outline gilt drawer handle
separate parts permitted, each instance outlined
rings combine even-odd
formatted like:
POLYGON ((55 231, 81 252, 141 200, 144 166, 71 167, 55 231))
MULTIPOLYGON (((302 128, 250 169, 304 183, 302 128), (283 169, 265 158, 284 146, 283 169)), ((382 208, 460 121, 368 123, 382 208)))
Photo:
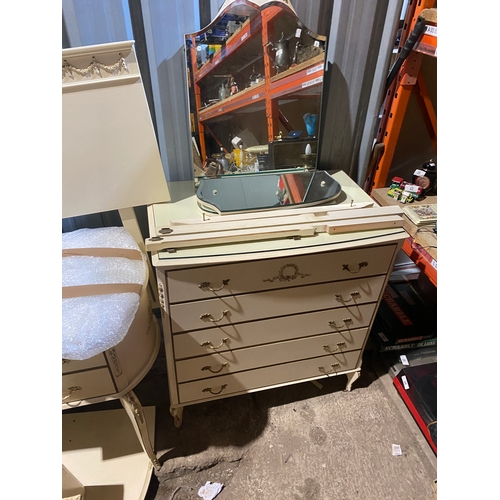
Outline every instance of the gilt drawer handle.
POLYGON ((67 395, 62 398, 62 401, 64 401, 68 399, 71 395, 72 393, 77 391, 82 390, 82 387, 78 386, 73 386, 66 389, 70 392, 67 395))
POLYGON ((230 280, 231 279, 225 279, 223 280, 222 281, 222 285, 216 288, 213 288, 209 285, 212 283, 208 282, 203 282, 199 284, 199 288, 205 291, 207 290, 213 292, 222 290, 225 286, 227 286, 230 280))
POLYGON ((212 349, 218 349, 224 345, 228 340, 228 338, 223 338, 218 346, 214 346, 211 341, 205 341, 200 344, 200 346, 204 347, 206 346, 212 349))
POLYGON ((333 349, 328 345, 323 346, 323 349, 327 352, 332 354, 335 352, 340 350, 341 349, 346 347, 346 343, 342 341, 337 343, 337 347, 333 349))
POLYGON ((344 318, 343 321, 344 322, 340 325, 336 325, 335 321, 329 321, 329 326, 332 328, 339 329, 346 325, 347 328, 347 324, 350 323, 352 324, 353 322, 352 318, 344 318))
POLYGON ((323 367, 318 367, 319 371, 323 373, 328 375, 330 374, 337 373, 337 368, 341 366, 340 365, 339 363, 336 363, 331 365, 332 370, 329 371, 327 370, 323 367))
POLYGON ((358 264, 358 270, 350 270, 348 264, 343 264, 342 269, 345 270, 346 270, 353 274, 359 273, 363 267, 367 267, 368 266, 368 262, 364 261, 358 264))
POLYGON ((203 392, 209 392, 214 395, 217 395, 221 393, 227 386, 227 384, 223 384, 222 386, 221 384, 221 388, 218 392, 214 392, 211 387, 206 388, 201 391, 203 392))
POLYGON ((211 313, 205 313, 200 316, 200 319, 209 321, 214 322, 218 322, 220 321, 225 317, 229 315, 229 310, 224 310, 221 315, 220 318, 216 319, 214 319, 211 313))
POLYGON ((203 371, 207 371, 207 370, 213 373, 218 373, 223 370, 224 367, 228 366, 228 364, 226 361, 224 364, 223 362, 218 370, 213 370, 211 366, 205 366, 200 369, 203 371))
POLYGON ((347 299, 347 300, 343 298, 341 294, 335 294, 335 297, 337 301, 342 302, 348 302, 357 298, 360 296, 360 292, 356 291, 350 293, 351 298, 347 299))

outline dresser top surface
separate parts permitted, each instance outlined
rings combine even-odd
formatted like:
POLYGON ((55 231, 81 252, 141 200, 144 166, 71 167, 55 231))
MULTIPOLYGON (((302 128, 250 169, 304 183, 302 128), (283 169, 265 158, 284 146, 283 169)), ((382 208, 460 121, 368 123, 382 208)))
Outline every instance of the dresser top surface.
MULTIPOLYGON (((303 237, 299 239, 283 238, 237 243, 209 245, 178 249, 174 252, 158 251, 152 252, 153 266, 171 268, 181 266, 243 261, 301 254, 310 254, 337 249, 344 249, 386 243, 392 243, 403 240, 408 235, 400 226, 389 229, 355 231, 338 234, 319 233, 309 237, 303 237)), ((148 207, 149 236, 160 236, 159 229, 171 227, 173 221, 192 219, 201 219, 203 215, 197 204, 193 181, 170 182, 171 202, 152 205, 148 207)), ((336 200, 328 205, 334 207, 339 205, 352 207, 353 214, 357 207, 376 207, 374 200, 341 170, 330 174, 342 186, 342 193, 336 200)), ((291 208, 276 212, 291 214, 298 209, 291 208)), ((223 220, 225 216, 214 215, 209 217, 223 220)))

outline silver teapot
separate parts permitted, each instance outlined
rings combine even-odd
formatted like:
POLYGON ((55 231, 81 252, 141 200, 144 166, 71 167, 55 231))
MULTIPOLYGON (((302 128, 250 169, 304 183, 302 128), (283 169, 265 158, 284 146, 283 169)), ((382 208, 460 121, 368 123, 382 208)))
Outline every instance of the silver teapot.
POLYGON ((276 70, 276 73, 286 70, 290 66, 291 60, 290 61, 289 43, 288 39, 285 38, 283 32, 280 39, 275 43, 270 41, 267 45, 267 52, 269 56, 273 62, 273 66, 276 70), (270 51, 274 51, 274 58, 273 56, 270 51))

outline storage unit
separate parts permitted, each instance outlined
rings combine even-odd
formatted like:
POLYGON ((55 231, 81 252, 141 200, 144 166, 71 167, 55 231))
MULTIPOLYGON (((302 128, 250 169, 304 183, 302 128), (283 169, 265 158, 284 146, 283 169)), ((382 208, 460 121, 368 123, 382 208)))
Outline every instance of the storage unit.
MULTIPOLYGON (((269 388, 332 376, 347 375, 347 391, 359 376, 367 337, 396 256, 407 234, 399 227, 387 229, 361 231, 357 229, 341 234, 322 233, 299 239, 279 239, 236 244, 223 244, 152 252, 153 264, 156 268, 166 349, 171 411, 177 426, 181 426, 183 406, 269 388)), ((160 236, 172 221, 196 216, 196 200, 191 187, 178 183, 169 187, 172 194, 184 187, 185 193, 178 192, 179 202, 149 206, 150 234, 160 236)), ((354 203, 370 202, 370 198, 344 173, 339 171, 332 175, 341 184, 344 194, 339 204, 350 206, 354 203)))

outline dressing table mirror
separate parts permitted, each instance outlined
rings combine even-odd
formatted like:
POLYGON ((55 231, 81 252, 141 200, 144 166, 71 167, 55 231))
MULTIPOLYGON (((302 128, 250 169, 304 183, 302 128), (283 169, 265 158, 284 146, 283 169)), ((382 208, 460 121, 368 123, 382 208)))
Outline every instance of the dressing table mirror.
POLYGON ((315 174, 318 137, 317 127, 321 104, 326 43, 326 37, 313 32, 303 24, 288 1, 258 2, 247 0, 225 1, 214 20, 201 31, 185 35, 185 51, 188 76, 189 107, 196 181, 201 209, 221 213, 310 205, 333 200, 341 191, 340 185, 325 172, 315 174), (246 180, 241 174, 251 174, 246 180))

